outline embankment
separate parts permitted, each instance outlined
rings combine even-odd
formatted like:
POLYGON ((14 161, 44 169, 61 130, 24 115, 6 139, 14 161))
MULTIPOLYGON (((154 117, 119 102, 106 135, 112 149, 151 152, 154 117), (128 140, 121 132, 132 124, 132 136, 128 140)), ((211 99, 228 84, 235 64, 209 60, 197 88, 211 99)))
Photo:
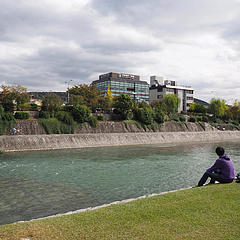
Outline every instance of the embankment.
POLYGON ((45 135, 46 134, 38 135, 30 135, 0 136, 0 149, 7 151, 23 151, 44 150, 57 149, 80 148, 85 147, 108 146, 133 145, 142 144, 155 144, 178 143, 182 143, 187 142, 191 143, 198 142, 215 142, 222 141, 235 140, 240 139, 240 131, 206 131, 202 132, 161 132, 129 133, 105 133, 89 134, 85 134, 45 135))

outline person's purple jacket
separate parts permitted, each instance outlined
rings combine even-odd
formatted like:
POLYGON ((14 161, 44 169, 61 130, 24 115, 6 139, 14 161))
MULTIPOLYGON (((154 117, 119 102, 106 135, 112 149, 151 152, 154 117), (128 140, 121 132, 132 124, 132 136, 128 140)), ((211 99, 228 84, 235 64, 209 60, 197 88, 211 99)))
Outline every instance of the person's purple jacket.
POLYGON ((234 179, 235 177, 235 175, 233 163, 228 156, 224 154, 223 156, 219 157, 219 159, 217 159, 213 166, 208 169, 207 168, 207 172, 211 172, 215 171, 219 172, 219 176, 220 176, 225 179, 234 179))

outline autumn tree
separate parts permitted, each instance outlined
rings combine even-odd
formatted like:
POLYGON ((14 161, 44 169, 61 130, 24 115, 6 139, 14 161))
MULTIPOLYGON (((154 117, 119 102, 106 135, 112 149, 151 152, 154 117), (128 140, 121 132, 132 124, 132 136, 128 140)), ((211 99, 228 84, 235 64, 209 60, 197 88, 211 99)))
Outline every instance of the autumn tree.
POLYGON ((101 91, 97 90, 96 85, 95 85, 79 84, 81 85, 76 85, 71 88, 68 90, 70 95, 70 103, 85 105, 92 109, 92 111, 95 111, 98 106, 99 96, 100 96, 100 92, 101 91))
POLYGON ((27 89, 19 85, 8 86, 6 85, 1 85, 2 90, 0 93, 0 101, 6 111, 13 111, 14 109, 14 103, 18 104, 16 105, 23 104, 29 101, 30 98, 27 92, 27 89))

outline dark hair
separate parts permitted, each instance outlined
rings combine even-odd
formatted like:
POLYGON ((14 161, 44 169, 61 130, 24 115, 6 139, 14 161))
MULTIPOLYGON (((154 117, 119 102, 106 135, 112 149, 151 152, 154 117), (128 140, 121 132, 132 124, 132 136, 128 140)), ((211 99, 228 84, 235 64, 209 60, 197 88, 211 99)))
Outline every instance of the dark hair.
POLYGON ((224 155, 225 151, 222 147, 217 147, 216 149, 216 153, 220 158, 220 156, 224 155))

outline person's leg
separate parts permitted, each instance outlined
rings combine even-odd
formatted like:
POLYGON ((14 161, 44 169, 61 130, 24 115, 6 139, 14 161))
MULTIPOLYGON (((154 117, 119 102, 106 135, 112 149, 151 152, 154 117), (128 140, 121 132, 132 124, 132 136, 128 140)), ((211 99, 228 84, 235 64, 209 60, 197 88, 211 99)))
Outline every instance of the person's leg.
POLYGON ((204 184, 207 180, 209 176, 209 173, 207 172, 205 172, 200 180, 199 179, 198 186, 203 186, 204 184))
POLYGON ((230 183, 234 180, 228 179, 223 179, 222 177, 215 173, 205 172, 201 179, 200 180, 198 184, 198 186, 203 186, 206 181, 207 181, 207 180, 209 176, 211 178, 210 183, 212 184, 216 182, 214 181, 218 181, 220 183, 230 183))

